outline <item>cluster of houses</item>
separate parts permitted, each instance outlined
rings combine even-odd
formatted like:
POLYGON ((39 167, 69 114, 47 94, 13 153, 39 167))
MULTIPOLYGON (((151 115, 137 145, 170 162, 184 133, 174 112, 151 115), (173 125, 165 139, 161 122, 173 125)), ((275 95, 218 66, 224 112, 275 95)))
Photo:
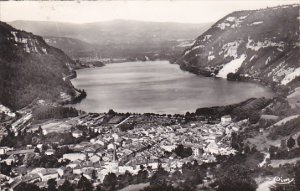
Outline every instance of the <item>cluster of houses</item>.
MULTIPOLYGON (((222 116, 221 123, 215 124, 208 124, 202 121, 191 122, 186 124, 177 123, 170 125, 165 125, 172 119, 160 116, 156 117, 135 115, 125 118, 116 118, 112 120, 112 123, 101 126, 100 123, 104 116, 102 115, 92 117, 85 115, 79 117, 81 125, 85 125, 95 131, 101 132, 98 136, 86 141, 73 145, 61 145, 57 148, 68 147, 68 152, 64 153, 58 162, 67 164, 58 168, 27 168, 23 165, 14 169, 14 178, 4 176, 11 189, 23 182, 33 182, 42 187, 46 187, 48 179, 56 179, 59 185, 66 179, 76 183, 82 175, 99 183, 103 181, 104 177, 109 173, 112 172, 118 175, 128 171, 132 174, 137 174, 140 169, 141 165, 148 167, 155 171, 160 164, 167 170, 171 172, 179 168, 185 163, 196 160, 201 163, 215 162, 215 155, 226 155, 235 154, 236 151, 230 147, 231 133, 242 129, 248 120, 233 123, 230 116, 222 116), (191 156, 184 158, 178 157, 173 151, 179 144, 191 148, 193 152, 191 156), (119 123, 134 123, 138 125, 133 129, 123 132, 118 129, 119 123)), ((1 162, 7 165, 11 165, 17 162, 19 155, 26 156, 30 154, 39 155, 36 151, 36 149, 42 150, 43 145, 39 144, 34 148, 29 148, 21 150, 5 147, 0 148, 0 154, 1 162)), ((56 150, 50 147, 42 153, 48 156, 56 156, 56 150)), ((83 136, 83 132, 79 130, 72 131, 72 136, 76 138, 83 136)))

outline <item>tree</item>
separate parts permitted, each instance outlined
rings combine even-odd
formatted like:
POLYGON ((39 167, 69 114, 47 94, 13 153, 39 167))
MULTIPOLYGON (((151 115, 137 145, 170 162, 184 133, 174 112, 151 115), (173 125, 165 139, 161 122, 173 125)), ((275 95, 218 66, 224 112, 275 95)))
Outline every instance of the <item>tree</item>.
POLYGON ((296 142, 295 141, 291 136, 287 141, 287 147, 290 149, 292 149, 295 145, 296 142))
POLYGON ((202 182, 204 175, 205 171, 201 169, 200 170, 200 166, 198 166, 198 162, 195 162, 194 160, 194 164, 190 163, 191 162, 185 163, 183 164, 182 169, 182 179, 186 180, 187 183, 192 186, 195 185, 202 183, 202 182))
POLYGON ((257 185, 254 179, 250 176, 249 171, 245 166, 239 165, 233 165, 228 168, 224 173, 220 172, 220 177, 217 177, 216 184, 217 182, 218 187, 217 191, 255 191, 257 187, 257 185))
POLYGON ((104 177, 103 184, 104 186, 112 189, 112 190, 116 187, 117 183, 117 177, 115 173, 109 173, 104 177))
POLYGON ((94 170, 92 172, 92 178, 95 182, 97 179, 97 172, 98 171, 94 170))
POLYGON ((269 149, 270 159, 271 157, 271 159, 275 157, 278 150, 278 148, 272 145, 271 145, 269 149))
POLYGON ((259 113, 257 112, 250 112, 249 115, 249 121, 251 124, 255 124, 259 121, 260 117, 259 113))
POLYGON ((300 191, 300 162, 298 162, 295 169, 295 185, 298 191, 299 189, 300 191))
POLYGON ((115 111, 111 109, 109 109, 108 114, 111 115, 115 115, 115 111))
POLYGON ((147 181, 148 175, 148 171, 146 170, 139 170, 137 176, 137 183, 142 183, 146 181, 147 181))
POLYGON ((162 168, 161 164, 159 164, 159 165, 156 172, 153 175, 150 179, 150 184, 161 184, 165 183, 169 175, 169 173, 167 171, 162 168))
POLYGON ((48 187, 48 191, 57 191, 56 187, 57 185, 57 183, 55 179, 49 179, 47 182, 48 187))
POLYGON ((36 147, 35 146, 34 152, 36 153, 40 153, 40 150, 36 147))
POLYGON ((287 147, 287 142, 285 140, 281 140, 280 149, 285 150, 287 147))
POLYGON ((75 190, 72 184, 67 180, 65 180, 63 184, 60 186, 59 187, 59 191, 74 191, 75 190))
POLYGON ((175 152, 177 156, 182 156, 184 151, 184 146, 181 144, 177 146, 174 151, 175 152))
POLYGON ((100 186, 102 185, 99 185, 97 186, 95 191, 104 191, 102 187, 100 186))
POLYGON ((44 144, 42 146, 42 152, 45 152, 48 148, 48 146, 44 144))
POLYGON ((174 151, 176 154, 178 156, 182 158, 188 157, 192 155, 193 152, 191 148, 190 147, 186 148, 183 148, 185 147, 181 144, 179 144, 174 150, 174 151))
POLYGON ((172 180, 176 182, 176 181, 180 179, 182 175, 182 173, 177 169, 172 175, 172 180))
POLYGON ((144 170, 145 169, 144 165, 140 164, 142 165, 139 166, 141 170, 144 170))
POLYGON ((297 142, 299 148, 300 146, 300 134, 297 139, 297 142))
POLYGON ((41 191, 39 187, 31 183, 27 183, 23 182, 19 184, 14 190, 15 191, 41 191))
POLYGON ((41 135, 43 135, 43 131, 40 125, 39 126, 37 132, 41 135))
POLYGON ((2 162, 4 163, 0 163, 0 173, 5 175, 10 176, 11 170, 11 165, 7 165, 6 162, 2 162))
POLYGON ((83 191, 92 191, 93 189, 92 183, 84 176, 82 175, 77 185, 77 188, 82 190, 83 191))
POLYGON ((119 185, 120 187, 124 187, 129 185, 131 184, 133 180, 133 176, 132 175, 129 171, 125 171, 125 173, 118 176, 119 185))

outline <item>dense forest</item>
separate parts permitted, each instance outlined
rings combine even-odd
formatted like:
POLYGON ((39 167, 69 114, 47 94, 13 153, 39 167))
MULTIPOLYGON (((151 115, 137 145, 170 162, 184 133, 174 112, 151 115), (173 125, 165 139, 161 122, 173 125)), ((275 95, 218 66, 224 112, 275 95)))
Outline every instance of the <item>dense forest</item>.
POLYGON ((72 69, 73 61, 60 50, 47 45, 41 37, 22 31, 17 30, 3 22, 0 22, 0 102, 4 105, 14 110, 19 109, 29 104, 36 99, 52 99, 57 98, 60 94, 60 92, 65 92, 70 95, 74 94, 74 90, 72 85, 68 79, 68 76, 72 76, 72 69))

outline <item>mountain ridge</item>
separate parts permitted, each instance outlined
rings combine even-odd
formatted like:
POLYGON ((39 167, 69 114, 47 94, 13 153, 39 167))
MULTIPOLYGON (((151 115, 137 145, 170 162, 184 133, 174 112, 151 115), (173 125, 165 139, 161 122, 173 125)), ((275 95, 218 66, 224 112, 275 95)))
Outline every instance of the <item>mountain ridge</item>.
MULTIPOLYGON (((199 24, 187 23, 189 24, 180 23, 158 22, 116 20, 112 21, 78 24, 56 22, 38 21, 17 21, 9 23, 15 27, 45 37, 49 36, 56 37, 64 37, 77 39, 90 44, 93 50, 86 51, 86 57, 91 57, 97 53, 105 58, 117 58, 124 57, 135 60, 135 58, 144 57, 164 59, 171 57, 176 53, 176 57, 185 49, 179 46, 183 42, 181 41, 191 42, 193 38, 210 26, 210 23, 199 24)), ((69 46, 56 46, 57 44, 49 44, 61 49, 73 57, 82 56, 82 49, 75 49, 75 52, 81 52, 80 55, 69 51, 75 47, 69 46)))
MULTIPOLYGON (((203 28, 203 26, 208 26, 212 23, 188 23, 166 22, 140 21, 136 20, 128 20, 116 19, 116 20, 96 22, 82 23, 54 22, 56 21, 38 21, 18 20, 9 22, 13 27, 32 32, 38 35, 45 36, 68 37, 72 38, 75 30, 83 30, 87 27, 93 27, 95 31, 102 29, 111 30, 109 27, 116 27, 120 28, 126 27, 125 30, 137 30, 136 26, 143 25, 148 27, 163 28, 166 30, 166 25, 170 25, 172 30, 177 27, 177 30, 185 30, 183 26, 195 29, 191 33, 195 34, 199 33, 199 28, 203 28), (73 27, 72 30, 67 30, 69 29, 65 27, 73 27), (41 28, 41 24, 46 26, 42 26, 44 29, 41 28), (62 27, 62 30, 57 29, 62 27), (80 28, 73 28, 78 27, 80 28)), ((85 41, 90 43, 94 41, 85 41)), ((76 39, 83 40, 82 38, 78 38, 76 39)), ((179 38, 173 38, 174 40, 179 38)))
POLYGON ((73 70, 74 61, 72 60, 59 49, 48 45, 43 39, 42 37, 24 31, 18 30, 11 26, 3 22, 0 22, 0 89, 2 90, 0 93, 0 100, 1 104, 10 108, 11 109, 16 110, 26 106, 36 99, 48 99, 53 100, 61 98, 61 94, 70 96, 69 98, 75 95, 76 91, 68 79, 76 74, 73 70))
POLYGON ((215 76, 225 78, 232 80, 247 80, 258 81, 272 87, 287 86, 293 89, 299 86, 300 73, 299 36, 299 5, 285 5, 264 9, 245 11, 237 11, 229 14, 224 17, 211 26, 212 27, 196 38, 195 43, 184 51, 181 56, 176 62, 183 69, 198 74, 209 76, 215 76))

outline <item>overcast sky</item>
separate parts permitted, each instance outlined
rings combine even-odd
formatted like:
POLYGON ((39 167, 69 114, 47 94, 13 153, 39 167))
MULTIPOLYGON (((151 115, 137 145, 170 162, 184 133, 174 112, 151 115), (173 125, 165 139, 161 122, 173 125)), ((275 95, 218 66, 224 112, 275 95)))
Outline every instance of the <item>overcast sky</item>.
POLYGON ((71 2, 61 1, 30 1, 10 1, 0 2, 0 20, 6 22, 16 20, 30 20, 53 21, 81 23, 112 20, 115 19, 138 20, 148 21, 175 22, 187 22, 191 23, 214 22, 218 20, 227 14, 237 10, 244 10, 264 8, 278 5, 298 3, 300 2, 300 0, 248 0, 250 1, 242 0, 221 0, 219 1, 215 0, 199 1, 75 1, 71 2))

